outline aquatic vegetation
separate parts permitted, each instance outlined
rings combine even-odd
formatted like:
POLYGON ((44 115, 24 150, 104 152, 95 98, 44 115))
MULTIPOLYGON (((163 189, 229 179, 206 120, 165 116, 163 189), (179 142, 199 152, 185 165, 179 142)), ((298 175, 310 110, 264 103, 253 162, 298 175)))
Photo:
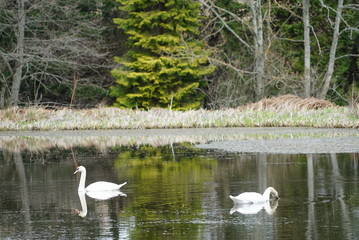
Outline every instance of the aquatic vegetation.
POLYGON ((71 109, 49 110, 41 108, 13 108, 0 111, 0 131, 12 130, 16 131, 21 130, 86 130, 109 129, 137 129, 180 128, 235 127, 305 127, 328 128, 359 128, 359 119, 351 114, 351 111, 346 107, 334 107, 318 109, 291 109, 289 108, 277 110, 265 109, 239 109, 205 110, 173 111, 165 109, 152 109, 147 111, 118 109, 111 107, 105 107, 101 108, 77 110, 71 109))

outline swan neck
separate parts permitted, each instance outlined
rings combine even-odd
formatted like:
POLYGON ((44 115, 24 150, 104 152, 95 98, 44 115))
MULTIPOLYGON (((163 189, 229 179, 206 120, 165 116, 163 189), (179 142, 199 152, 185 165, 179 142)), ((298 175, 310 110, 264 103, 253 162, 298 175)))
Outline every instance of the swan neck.
POLYGON ((82 191, 82 192, 86 191, 85 188, 86 172, 86 170, 83 170, 81 173, 80 183, 79 184, 78 191, 82 191))
POLYGON ((272 191, 272 189, 271 188, 267 188, 263 194, 263 196, 267 202, 268 201, 270 200, 270 195, 272 191))

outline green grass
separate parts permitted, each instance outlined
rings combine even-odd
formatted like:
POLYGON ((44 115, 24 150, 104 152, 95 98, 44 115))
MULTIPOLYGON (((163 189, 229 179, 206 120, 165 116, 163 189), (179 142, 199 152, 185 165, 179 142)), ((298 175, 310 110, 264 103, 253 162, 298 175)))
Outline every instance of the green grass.
POLYGON ((147 111, 126 110, 109 107, 103 108, 80 110, 65 109, 57 110, 47 110, 40 108, 29 108, 25 109, 17 108, 12 108, 4 110, 0 110, 0 130, 5 131, 12 130, 16 131, 31 130, 73 130, 118 129, 183 128, 231 127, 304 127, 327 128, 359 128, 359 119, 351 113, 350 109, 346 107, 328 108, 316 110, 291 110, 287 109, 278 111, 270 110, 255 110, 251 109, 247 110, 232 109, 216 110, 192 110, 183 112, 179 111, 171 111, 164 109, 154 109, 147 111))

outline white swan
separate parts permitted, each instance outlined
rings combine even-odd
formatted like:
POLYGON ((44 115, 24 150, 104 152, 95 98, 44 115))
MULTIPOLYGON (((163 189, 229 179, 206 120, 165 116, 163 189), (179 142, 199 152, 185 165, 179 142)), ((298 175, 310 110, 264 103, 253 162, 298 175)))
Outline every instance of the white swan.
POLYGON ((85 167, 81 166, 79 166, 74 173, 75 174, 79 172, 81 173, 80 183, 79 184, 78 191, 81 192, 85 192, 104 191, 114 191, 118 190, 128 182, 126 182, 121 184, 117 184, 109 182, 101 181, 96 182, 89 185, 85 188, 86 172, 86 171, 85 167))
POLYGON ((242 204, 257 203, 261 203, 265 202, 270 201, 270 197, 271 195, 276 199, 278 199, 278 193, 273 187, 269 187, 264 191, 263 195, 259 193, 253 192, 246 192, 242 193, 235 197, 231 195, 229 196, 233 201, 236 204, 242 204))

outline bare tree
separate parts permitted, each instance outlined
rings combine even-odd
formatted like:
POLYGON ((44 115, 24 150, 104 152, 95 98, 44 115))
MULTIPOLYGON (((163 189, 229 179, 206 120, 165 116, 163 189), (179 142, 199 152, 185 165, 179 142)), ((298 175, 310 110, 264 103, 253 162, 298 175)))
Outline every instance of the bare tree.
POLYGON ((7 85, 8 77, 4 74, 7 70, 6 71, 7 67, 11 73, 12 69, 4 57, 1 51, 0 52, 1 57, 0 60, 0 109, 3 109, 5 106, 5 94, 7 87, 7 85))
POLYGON ((303 14, 304 34, 304 97, 309 98, 311 94, 311 62, 310 35, 310 24, 309 20, 310 20, 309 14, 310 6, 310 0, 303 0, 303 14))
POLYGON ((344 0, 338 0, 338 4, 336 10, 326 4, 321 0, 320 1, 321 5, 328 10, 328 13, 333 12, 335 13, 335 20, 333 26, 333 34, 331 46, 329 54, 329 59, 321 91, 318 95, 318 97, 324 99, 328 93, 333 76, 334 72, 335 64, 336 60, 343 58, 350 57, 358 58, 359 54, 353 53, 345 54, 340 56, 336 56, 337 48, 340 37, 342 33, 350 32, 350 38, 355 35, 352 33, 359 33, 359 29, 358 29, 357 25, 352 26, 348 23, 346 18, 353 15, 358 13, 359 8, 359 4, 344 4, 344 0), (351 10, 350 14, 343 14, 343 10, 351 10), (342 21, 345 26, 341 27, 342 21))
POLYGON ((24 7, 24 0, 18 0, 16 1, 17 5, 17 16, 16 20, 17 22, 17 26, 15 32, 16 40, 15 53, 16 51, 15 69, 13 77, 11 90, 10 101, 10 105, 17 105, 19 98, 20 84, 21 84, 23 65, 24 67, 24 48, 25 26, 25 22, 26 16, 24 7))
POLYGON ((261 0, 250 0, 250 5, 252 12, 252 19, 254 35, 255 63, 255 68, 254 73, 255 71, 256 85, 256 99, 259 100, 264 97, 265 83, 264 69, 265 65, 264 49, 263 32, 263 24, 262 9, 262 5, 261 0))
MULTIPOLYGON (((318 97, 322 99, 324 99, 329 89, 330 83, 331 83, 334 70, 334 68, 336 57, 336 53, 339 37, 340 24, 342 19, 343 1, 344 0, 338 0, 338 5, 336 10, 336 14, 333 32, 333 35, 328 64, 326 73, 324 79, 324 83, 321 91, 318 97)), ((326 6, 323 2, 322 0, 321 0, 322 6, 326 6)))
MULTIPOLYGON (((231 98, 234 96, 245 98, 243 95, 244 86, 249 87, 253 78, 255 87, 254 95, 256 100, 261 99, 265 94, 266 83, 265 70, 265 59, 263 23, 262 4, 260 0, 258 1, 251 0, 239 1, 239 3, 243 5, 243 9, 238 11, 240 15, 215 5, 214 1, 208 0, 199 0, 206 9, 205 15, 211 19, 210 22, 214 26, 213 30, 209 30, 206 38, 210 38, 215 35, 219 35, 219 32, 228 31, 238 42, 238 49, 243 49, 242 56, 227 56, 223 59, 225 53, 221 52, 222 56, 209 59, 212 63, 231 70, 234 70, 237 74, 237 76, 233 77, 227 74, 225 75, 231 78, 230 83, 223 83, 223 86, 231 86, 230 88, 225 90, 227 96, 231 98), (243 32, 238 31, 238 28, 233 27, 233 23, 239 24, 236 26, 243 26, 243 32), (219 29, 215 26, 224 26, 219 29), (237 91, 237 86, 242 92, 237 91), (237 82, 232 80, 238 78, 237 82), (246 63, 240 60, 245 59, 246 63), (248 11, 248 6, 251 11, 248 11)), ((247 99, 252 94, 246 93, 247 99)), ((233 102, 231 101, 225 101, 226 103, 233 102)), ((226 38, 224 33, 222 38, 226 38)), ((208 29, 210 24, 205 27, 208 29)), ((251 88, 253 90, 253 84, 251 88)))
POLYGON ((96 6, 91 5, 93 11, 82 6, 83 2, 76 0, 71 0, 61 3, 54 0, 27 1, 21 0, 0 2, 0 35, 6 36, 6 45, 0 45, 0 63, 5 63, 0 69, 0 107, 7 105, 14 106, 21 102, 37 102, 42 100, 44 94, 57 94, 57 86, 68 89, 67 97, 62 94, 58 95, 61 99, 67 98, 70 102, 74 82, 73 75, 79 73, 79 79, 76 86, 102 86, 106 77, 110 79, 109 71, 112 67, 112 60, 109 56, 110 51, 101 34, 105 28, 101 24, 102 16, 96 6))

